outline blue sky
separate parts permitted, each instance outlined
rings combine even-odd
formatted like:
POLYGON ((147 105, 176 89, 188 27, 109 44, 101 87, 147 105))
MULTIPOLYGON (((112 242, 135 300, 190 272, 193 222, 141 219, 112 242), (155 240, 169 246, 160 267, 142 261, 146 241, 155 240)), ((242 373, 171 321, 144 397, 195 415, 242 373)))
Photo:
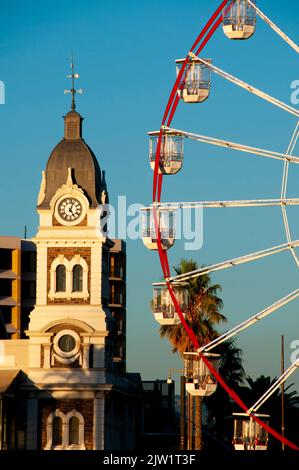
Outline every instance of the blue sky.
MULTIPOLYGON (((101 168, 105 170, 111 202, 116 204, 118 195, 126 195, 128 204, 135 202, 149 204, 151 199, 152 173, 148 161, 148 131, 159 128, 162 116, 175 76, 175 59, 185 56, 205 23, 219 2, 189 0, 183 4, 175 0, 113 1, 46 0, 42 2, 30 1, 2 4, 0 24, 0 78, 6 86, 6 104, 0 106, 0 179, 1 235, 22 236, 26 224, 29 237, 35 234, 38 224, 35 208, 41 175, 51 151, 63 134, 63 116, 70 106, 70 98, 62 93, 68 87, 69 57, 74 52, 80 77, 77 85, 84 89, 84 95, 77 98, 78 110, 84 117, 84 137, 98 157, 101 168)), ((184 168, 179 174, 165 179, 163 200, 180 201, 279 197, 282 172, 281 162, 235 153, 193 142, 186 142, 184 168)), ((202 105, 188 107, 180 104, 172 126, 182 129, 284 152, 295 126, 295 118, 226 82, 213 75, 211 97, 202 105)), ((128 240, 128 333, 127 337, 128 370, 141 372, 144 379, 165 378, 169 367, 180 368, 180 359, 174 356, 167 341, 159 339, 158 328, 150 313, 151 284, 162 277, 157 255, 146 250, 141 242, 128 240)), ((291 82, 299 78, 296 53, 259 20, 255 36, 247 42, 231 42, 219 30, 205 51, 205 57, 211 57, 216 65, 290 104, 291 82)), ((235 257, 285 242, 280 208, 248 209, 213 209, 204 212, 204 243, 201 251, 184 253, 182 243, 178 242, 169 254, 171 266, 176 265, 182 257, 192 257, 204 265, 235 257)), ((224 313, 229 319, 227 328, 250 316, 298 287, 298 271, 290 255, 287 253, 213 275, 213 280, 223 286, 224 313)), ((298 323, 299 301, 295 302, 239 336, 238 343, 244 352, 246 371, 253 376, 261 374, 279 375, 279 335, 285 332, 287 364, 289 360, 291 342, 299 338, 298 323)), ((294 0, 268 2, 260 0, 259 6, 298 43, 298 3, 294 0)), ((297 196, 299 169, 291 166, 288 195, 297 196)), ((299 238, 298 208, 290 211, 293 239, 299 238)))

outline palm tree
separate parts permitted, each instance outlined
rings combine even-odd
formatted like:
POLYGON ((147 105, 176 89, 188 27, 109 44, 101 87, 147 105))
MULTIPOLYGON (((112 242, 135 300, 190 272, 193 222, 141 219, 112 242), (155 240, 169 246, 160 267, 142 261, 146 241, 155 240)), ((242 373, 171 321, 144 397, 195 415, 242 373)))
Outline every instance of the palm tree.
MULTIPOLYGON (((188 325, 194 332, 201 347, 217 337, 218 335, 214 326, 226 321, 226 317, 219 312, 223 306, 223 302, 217 293, 222 290, 220 284, 212 284, 208 273, 188 281, 189 299, 189 308, 185 318, 188 325)), ((166 326, 164 325, 160 327, 160 337, 167 337, 171 344, 173 353, 179 352, 183 358, 183 352, 194 352, 194 348, 190 341, 185 329, 182 324, 172 326, 166 326)), ((200 450, 202 447, 202 397, 195 397, 195 449, 200 450)), ((179 265, 174 268, 178 275, 190 272, 196 270, 199 266, 195 261, 182 259, 179 265)))

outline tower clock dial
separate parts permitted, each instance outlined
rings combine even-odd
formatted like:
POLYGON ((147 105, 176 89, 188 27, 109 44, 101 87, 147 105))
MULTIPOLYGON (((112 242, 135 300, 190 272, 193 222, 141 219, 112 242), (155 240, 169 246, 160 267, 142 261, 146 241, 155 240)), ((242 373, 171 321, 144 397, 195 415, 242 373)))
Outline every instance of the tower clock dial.
POLYGON ((61 218, 65 221, 69 222, 73 222, 75 221, 81 216, 82 212, 82 207, 81 203, 78 199, 71 197, 63 199, 59 204, 58 207, 58 213, 61 218))

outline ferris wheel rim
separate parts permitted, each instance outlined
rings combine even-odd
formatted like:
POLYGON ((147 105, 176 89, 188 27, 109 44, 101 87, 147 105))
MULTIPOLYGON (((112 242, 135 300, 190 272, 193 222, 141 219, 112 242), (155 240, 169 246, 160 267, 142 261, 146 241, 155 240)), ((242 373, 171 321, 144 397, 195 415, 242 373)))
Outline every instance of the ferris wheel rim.
MULTIPOLYGON (((153 202, 154 224, 156 233, 158 252, 161 266, 168 290, 176 310, 183 326, 197 351, 200 348, 196 337, 193 331, 186 322, 169 281, 170 275, 170 271, 167 251, 162 249, 161 235, 158 224, 156 204, 161 202, 161 196, 163 180, 163 174, 159 174, 158 169, 161 150, 161 146, 163 126, 170 126, 180 99, 177 92, 179 83, 188 63, 190 51, 185 59, 171 92, 164 114, 157 144, 153 181, 153 202)), ((205 356, 198 351, 200 357, 217 381, 246 414, 255 421, 275 438, 295 450, 299 450, 297 446, 273 429, 267 424, 259 419, 245 404, 236 393, 228 386, 219 373, 213 367, 205 356)), ((229 11, 227 5, 230 0, 223 0, 219 7, 218 7, 205 26, 196 40, 191 49, 192 53, 202 39, 201 44, 196 52, 196 56, 202 51, 222 22, 222 10, 227 7, 225 11, 229 11)), ((288 221, 285 206, 282 206, 284 221, 286 220, 288 225, 288 221)), ((289 161, 285 160, 286 173, 288 170, 289 161)))

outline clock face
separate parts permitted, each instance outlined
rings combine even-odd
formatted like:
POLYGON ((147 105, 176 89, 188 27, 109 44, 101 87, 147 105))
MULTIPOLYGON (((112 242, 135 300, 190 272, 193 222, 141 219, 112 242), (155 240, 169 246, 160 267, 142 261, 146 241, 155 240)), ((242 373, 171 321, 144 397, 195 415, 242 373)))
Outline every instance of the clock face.
POLYGON ((82 207, 81 202, 74 198, 71 197, 63 199, 59 204, 58 207, 58 213, 60 217, 64 220, 68 222, 72 222, 75 221, 81 216, 82 212, 82 207))

